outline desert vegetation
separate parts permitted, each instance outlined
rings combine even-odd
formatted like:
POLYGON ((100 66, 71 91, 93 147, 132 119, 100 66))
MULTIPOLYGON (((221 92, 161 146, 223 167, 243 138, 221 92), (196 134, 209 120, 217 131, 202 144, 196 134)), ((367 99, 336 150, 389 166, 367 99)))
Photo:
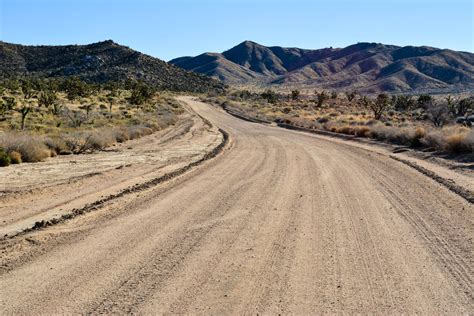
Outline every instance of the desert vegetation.
POLYGON ((123 83, 90 84, 73 77, 66 79, 47 80, 43 79, 8 79, 0 82, 0 166, 25 162, 37 162, 56 155, 87 153, 96 150, 103 150, 114 144, 147 135, 173 124, 183 109, 169 92, 157 91, 143 82, 131 81, 123 83))
POLYGON ((246 90, 234 90, 226 96, 206 97, 205 101, 213 103, 240 114, 259 119, 280 124, 374 139, 379 141, 417 148, 427 151, 434 151, 455 154, 474 154, 474 130, 472 126, 474 122, 474 97, 467 95, 462 96, 442 95, 437 96, 425 95, 390 95, 386 94, 370 95, 363 95, 354 91, 341 92, 320 90, 304 94, 296 90, 286 93, 267 90, 260 92, 253 92, 246 90))

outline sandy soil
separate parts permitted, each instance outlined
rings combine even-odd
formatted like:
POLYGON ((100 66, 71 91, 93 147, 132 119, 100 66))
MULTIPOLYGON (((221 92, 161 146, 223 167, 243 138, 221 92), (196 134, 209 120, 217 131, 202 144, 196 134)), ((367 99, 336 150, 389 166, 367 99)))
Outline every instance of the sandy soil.
POLYGON ((0 169, 0 236, 11 235, 25 228, 33 226, 37 221, 55 218, 108 195, 116 193, 135 184, 144 182, 197 160, 221 141, 221 135, 214 127, 210 127, 200 118, 188 112, 182 116, 176 125, 148 136, 116 145, 105 152, 98 152, 91 154, 53 157, 42 163, 27 163, 0 169))
MULTIPOLYGON (((374 152, 330 139, 242 121, 208 105, 183 98, 194 110, 231 135, 230 145, 222 154, 184 175, 158 186, 117 199, 95 211, 66 222, 21 236, 1 241, 0 306, 1 314, 32 313, 180 313, 223 314, 288 313, 305 314, 327 312, 457 314, 474 312, 473 283, 473 264, 474 210, 471 204, 439 183, 381 152, 374 152)), ((130 175, 132 169, 124 168, 123 172, 130 175)))

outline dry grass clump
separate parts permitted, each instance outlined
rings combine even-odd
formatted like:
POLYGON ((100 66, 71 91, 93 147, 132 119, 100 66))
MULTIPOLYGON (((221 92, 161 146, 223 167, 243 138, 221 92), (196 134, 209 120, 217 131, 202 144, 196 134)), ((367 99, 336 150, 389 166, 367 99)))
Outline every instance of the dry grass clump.
POLYGON ((131 139, 139 138, 144 136, 149 135, 153 133, 153 129, 150 128, 145 126, 133 126, 128 129, 129 133, 131 139))
POLYGON ((53 156, 58 155, 70 154, 72 153, 65 140, 63 136, 64 135, 57 135, 53 136, 50 136, 44 137, 43 141, 53 154, 53 156))
POLYGON ((0 145, 10 156, 13 151, 19 154, 21 161, 26 162, 38 162, 43 160, 51 156, 51 152, 48 148, 43 141, 42 137, 31 135, 24 133, 5 133, 0 136, 0 145))
POLYGON ((451 134, 446 136, 444 144, 446 151, 458 154, 461 153, 474 153, 474 130, 464 129, 459 129, 451 134))
POLYGON ((336 133, 352 135, 359 137, 371 138, 390 143, 412 147, 421 147, 430 148, 434 150, 447 152, 457 154, 470 153, 474 153, 474 130, 464 127, 454 127, 438 130, 432 129, 428 131, 424 128, 420 126, 415 127, 413 126, 403 127, 387 126, 379 123, 371 126, 365 125, 338 125, 332 121, 323 125, 322 129, 336 133))
POLYGON ((370 133, 372 138, 389 142, 401 145, 412 146, 416 146, 419 140, 419 136, 423 134, 420 130, 417 133, 415 129, 407 128, 402 128, 390 126, 385 126, 379 124, 371 127, 370 133))
POLYGON ((20 153, 16 151, 13 151, 9 153, 9 156, 12 164, 20 164, 22 162, 22 158, 20 153))
POLYGON ((78 154, 102 150, 116 143, 118 143, 152 134, 159 126, 154 129, 147 126, 139 125, 131 125, 133 126, 114 128, 104 128, 88 131, 77 131, 60 134, 44 136, 40 136, 27 133, 18 133, 12 132, 0 134, 0 147, 4 156, 4 165, 9 165, 10 163, 33 162, 38 162, 50 157, 67 154, 78 154))
POLYGON ((355 135, 359 137, 370 137, 370 128, 367 126, 356 126, 355 129, 355 135))

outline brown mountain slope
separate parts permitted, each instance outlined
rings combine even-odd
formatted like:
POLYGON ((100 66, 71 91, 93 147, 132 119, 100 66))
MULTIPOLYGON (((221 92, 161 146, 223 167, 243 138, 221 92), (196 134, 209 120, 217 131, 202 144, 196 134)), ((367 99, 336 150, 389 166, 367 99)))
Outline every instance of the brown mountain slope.
POLYGON ((204 54, 197 57, 190 57, 169 61, 179 67, 219 78, 225 82, 242 84, 256 82, 272 85, 299 85, 335 89, 356 89, 366 92, 440 92, 447 91, 452 92, 474 90, 474 54, 430 47, 417 47, 409 46, 403 47, 373 43, 360 43, 340 49, 329 48, 316 50, 294 48, 268 47, 252 42, 246 41, 221 54, 204 54), (203 63, 201 58, 206 55, 216 56, 212 63, 203 63))
POLYGON ((89 82, 97 82, 135 80, 142 80, 159 88, 173 90, 199 92, 222 90, 224 88, 222 83, 202 75, 184 70, 169 64, 159 59, 138 52, 109 40, 88 45, 44 46, 27 46, 0 42, 0 76, 21 76, 58 77, 77 76, 89 82))
POLYGON ((236 82, 243 82, 263 79, 264 75, 260 74, 240 65, 226 59, 224 55, 217 53, 205 53, 195 57, 184 57, 173 60, 173 64, 187 70, 199 73, 225 81, 236 82))

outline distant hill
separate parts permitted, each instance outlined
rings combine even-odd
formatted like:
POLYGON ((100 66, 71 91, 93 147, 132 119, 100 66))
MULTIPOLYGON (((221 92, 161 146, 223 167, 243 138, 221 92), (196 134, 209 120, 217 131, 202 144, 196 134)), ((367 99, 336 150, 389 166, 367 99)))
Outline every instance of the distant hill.
POLYGON ((169 64, 161 60, 120 45, 110 40, 87 45, 47 46, 27 46, 0 42, 0 76, 24 76, 57 77, 77 76, 86 81, 91 82, 123 81, 128 80, 142 80, 159 88, 180 91, 202 92, 223 90, 224 86, 221 82, 199 74, 187 71, 169 64))
POLYGON ((374 93, 383 91, 395 93, 402 92, 451 92, 474 91, 474 54, 430 47, 397 46, 374 43, 360 43, 343 48, 328 48, 313 50, 296 48, 268 47, 250 41, 246 41, 222 53, 207 53, 194 57, 186 57, 174 59, 169 62, 184 69, 211 76, 230 84, 244 84, 255 83, 271 85, 307 86, 331 89, 356 89, 362 92, 374 93))

